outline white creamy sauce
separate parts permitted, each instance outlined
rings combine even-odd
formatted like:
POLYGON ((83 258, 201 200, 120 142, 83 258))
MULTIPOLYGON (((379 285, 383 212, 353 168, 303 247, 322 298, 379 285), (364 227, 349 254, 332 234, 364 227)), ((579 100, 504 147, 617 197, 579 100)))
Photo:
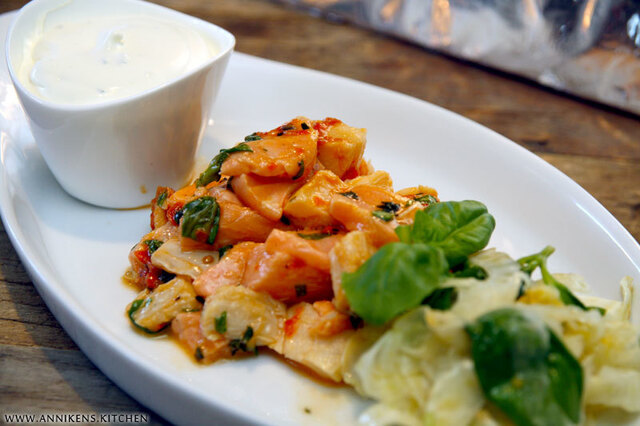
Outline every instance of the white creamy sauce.
POLYGON ((28 49, 20 68, 19 79, 31 91, 42 98, 60 103, 84 104, 125 97, 160 86, 185 74, 204 64, 218 52, 218 48, 202 34, 184 24, 147 16, 140 15, 127 17, 102 17, 56 24, 38 33, 27 43, 28 49))

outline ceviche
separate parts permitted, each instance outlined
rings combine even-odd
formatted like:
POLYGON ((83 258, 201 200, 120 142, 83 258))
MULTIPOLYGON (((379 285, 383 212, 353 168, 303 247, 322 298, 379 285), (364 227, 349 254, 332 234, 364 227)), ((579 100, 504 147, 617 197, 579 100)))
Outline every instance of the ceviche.
POLYGON ((199 364, 259 355, 259 348, 274 352, 328 380, 347 383, 374 402, 361 416, 363 423, 421 425, 528 425, 631 424, 640 413, 640 332, 630 321, 634 288, 631 278, 622 279, 620 302, 590 296, 587 284, 576 274, 551 274, 547 265, 552 246, 519 260, 487 247, 496 222, 485 205, 477 201, 441 201, 435 189, 422 185, 396 190, 387 171, 377 170, 363 158, 367 132, 331 118, 319 121, 298 117, 272 130, 252 133, 233 147, 221 150, 192 184, 178 189, 159 187, 151 206, 150 231, 131 249, 126 279, 141 290, 125 311, 133 327, 147 334, 171 333, 199 364))

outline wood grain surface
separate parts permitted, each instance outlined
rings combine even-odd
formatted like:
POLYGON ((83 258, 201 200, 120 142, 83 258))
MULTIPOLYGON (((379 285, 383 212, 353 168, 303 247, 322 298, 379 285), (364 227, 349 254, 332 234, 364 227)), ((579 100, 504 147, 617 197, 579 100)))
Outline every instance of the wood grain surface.
MULTIPOLYGON (((489 127, 537 154, 575 180, 597 199, 626 227, 636 240, 640 240, 640 119, 636 116, 549 90, 515 77, 464 62, 370 31, 313 17, 278 3, 261 0, 159 0, 155 2, 215 23, 231 31, 237 37, 237 51, 348 77, 411 95, 451 110, 489 127)), ((9 241, 4 229, 0 228, 0 416, 7 413, 73 413, 150 412, 121 391, 92 365, 58 324, 37 293, 9 241)), ((16 9, 27 2, 22 0, 1 0, 0 13, 16 9)), ((151 424, 164 424, 163 420, 152 413, 151 424)))

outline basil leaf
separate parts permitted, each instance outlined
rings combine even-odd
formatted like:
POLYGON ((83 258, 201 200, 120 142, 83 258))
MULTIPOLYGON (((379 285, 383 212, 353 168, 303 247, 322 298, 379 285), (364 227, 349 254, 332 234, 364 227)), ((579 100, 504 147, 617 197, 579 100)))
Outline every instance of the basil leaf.
POLYGON ((342 287, 353 311, 368 323, 376 325, 383 324, 397 315, 413 307, 417 306, 432 292, 436 289, 448 270, 448 265, 443 253, 440 249, 424 244, 417 244, 391 243, 382 247, 357 270, 353 273, 344 273, 342 277, 342 287))
POLYGON ((158 197, 156 203, 157 206, 161 208, 164 208, 164 204, 166 201, 168 197, 168 195, 167 191, 163 191, 158 197))
MULTIPOLYGON (((198 178, 196 181, 196 186, 205 186, 209 183, 220 180, 220 169, 223 162, 227 160, 230 154, 237 152, 253 152, 249 145, 243 142, 242 142, 231 148, 225 149, 221 149, 217 155, 212 159, 207 168, 198 178)), ((255 138, 250 140, 256 140, 255 138)))
POLYGON ((451 275, 456 278, 474 278, 478 280, 485 280, 489 274, 481 266, 470 263, 468 259, 465 262, 460 264, 451 270, 451 275))
POLYGON ((159 240, 153 239, 149 240, 145 240, 144 243, 148 248, 149 255, 152 255, 163 243, 164 242, 159 240))
POLYGON ((540 319, 526 315, 514 309, 506 308, 487 313, 465 328, 472 341, 471 350, 477 376, 485 396, 498 407, 515 423, 519 425, 544 426, 549 425, 569 425, 579 422, 583 385, 583 373, 580 364, 568 351, 559 339, 540 319))
POLYGON ((159 330, 152 330, 143 326, 139 325, 134 317, 134 314, 143 307, 148 306, 152 301, 152 297, 148 297, 144 299, 138 299, 133 302, 132 303, 127 313, 130 320, 133 325, 137 328, 149 334, 155 334, 159 333, 168 327, 171 324, 168 322, 160 326, 159 330))
POLYGON ((216 332, 223 334, 227 331, 227 311, 223 311, 223 313, 218 317, 214 318, 214 323, 216 332))
POLYGON ((554 278, 552 274, 548 271, 547 264, 548 257, 555 252, 555 248, 547 245, 541 252, 518 259, 522 271, 530 275, 538 268, 540 268, 543 282, 554 287, 558 290, 560 298, 564 305, 576 306, 583 310, 598 310, 603 316, 606 312, 605 309, 597 307, 587 307, 563 284, 554 278))
POLYGON ((208 244, 213 244, 218 231, 220 216, 220 210, 215 198, 208 196, 204 196, 186 204, 183 209, 183 215, 181 224, 182 228, 182 236, 198 241, 205 242, 208 244), (198 239, 198 236, 203 234, 207 235, 206 240, 198 239))
POLYGON ((372 210, 372 215, 385 222, 388 222, 394 219, 395 216, 394 213, 382 210, 374 210, 373 212, 372 210))
POLYGON ((262 138, 261 136, 256 133, 258 132, 253 132, 253 133, 247 136, 245 136, 244 141, 246 142, 250 141, 261 140, 262 138))
POLYGON ((430 195, 421 195, 423 196, 416 197, 414 200, 421 203, 421 204, 428 205, 438 203, 438 201, 434 196, 430 195))
POLYGON ((465 261, 468 256, 484 248, 487 244, 495 227, 495 219, 489 214, 485 205, 477 201, 467 200, 458 202, 449 201, 432 204, 425 209, 417 212, 415 217, 414 224, 396 228, 396 232, 403 242, 417 242, 430 244, 442 248, 451 268, 465 261))
POLYGON ((456 288, 452 287, 447 287, 443 288, 439 288, 434 291, 423 301, 422 305, 427 305, 434 309, 439 310, 449 310, 453 305, 456 301, 458 296, 456 288))

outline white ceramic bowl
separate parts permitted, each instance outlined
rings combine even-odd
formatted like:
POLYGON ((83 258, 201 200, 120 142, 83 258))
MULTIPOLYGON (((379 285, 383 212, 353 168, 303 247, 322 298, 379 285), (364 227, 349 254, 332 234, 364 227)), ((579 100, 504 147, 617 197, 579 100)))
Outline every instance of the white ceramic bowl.
POLYGON ((217 26, 173 10, 139 0, 35 0, 22 8, 7 33, 6 58, 10 75, 27 116, 35 140, 46 162, 59 183, 69 194, 88 203, 111 208, 130 208, 148 204, 159 185, 177 187, 182 186, 190 178, 200 140, 235 42, 233 35, 217 26), (58 16, 60 9, 76 17, 110 14, 141 14, 186 24, 208 37, 219 49, 218 53, 207 62, 187 74, 160 86, 131 96, 84 105, 59 103, 43 99, 30 91, 19 79, 18 72, 25 50, 25 43, 41 23, 46 13, 55 9, 58 16))

